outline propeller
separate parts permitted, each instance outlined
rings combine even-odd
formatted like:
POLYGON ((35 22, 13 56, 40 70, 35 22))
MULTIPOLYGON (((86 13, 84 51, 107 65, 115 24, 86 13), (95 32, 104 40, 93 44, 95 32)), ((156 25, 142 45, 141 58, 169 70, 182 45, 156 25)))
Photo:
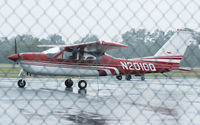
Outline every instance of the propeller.
MULTIPOLYGON (((17 53, 19 57, 19 55, 17 51, 17 42, 15 37, 14 44, 14 52, 16 55, 17 53)), ((15 68, 16 62, 18 65, 18 61, 16 60, 13 64, 13 68, 15 68)))
POLYGON ((14 50, 15 54, 17 54, 17 44, 16 39, 15 37, 14 46, 15 47, 14 50))

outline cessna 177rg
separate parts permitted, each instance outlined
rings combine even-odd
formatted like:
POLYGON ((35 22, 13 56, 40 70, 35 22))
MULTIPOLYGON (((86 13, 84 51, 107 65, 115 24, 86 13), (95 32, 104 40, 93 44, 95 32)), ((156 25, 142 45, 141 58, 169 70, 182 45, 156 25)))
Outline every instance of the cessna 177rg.
MULTIPOLYGON (((113 49, 117 49, 121 47, 128 47, 122 44, 102 41, 82 43, 83 44, 65 45, 40 45, 37 47, 45 47, 49 49, 40 53, 17 53, 16 41, 15 44, 15 51, 16 53, 8 57, 11 60, 17 62, 24 71, 29 74, 42 75, 65 76, 100 76, 115 75, 118 80, 122 80, 122 75, 126 75, 126 80, 131 80, 131 75, 141 76, 141 80, 145 80, 144 74, 149 73, 161 73, 168 72, 172 70, 186 70, 179 67, 179 65, 186 49, 189 44, 192 37, 192 33, 185 31, 177 31, 155 54, 154 56, 138 58, 130 59, 126 59, 114 58, 105 53, 107 51, 113 49)), ((85 89, 87 86, 87 82, 84 80, 80 80, 78 83, 78 87, 81 89, 85 89)), ((21 88, 25 87, 26 82, 22 77, 18 82, 18 86, 21 88)), ((73 87, 73 82, 71 79, 67 79, 65 82, 66 87, 73 87)))

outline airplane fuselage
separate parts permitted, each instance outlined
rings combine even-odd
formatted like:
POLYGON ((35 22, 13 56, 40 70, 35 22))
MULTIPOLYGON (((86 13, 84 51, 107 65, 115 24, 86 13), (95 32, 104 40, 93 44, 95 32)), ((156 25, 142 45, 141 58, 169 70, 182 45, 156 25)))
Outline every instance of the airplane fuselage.
POLYGON ((21 55, 20 53, 20 58, 18 61, 20 65, 23 69, 24 71, 33 74, 40 75, 44 75, 65 76, 100 76, 115 75, 134 74, 136 75, 148 73, 157 73, 164 72, 168 71, 168 68, 176 67, 179 66, 173 63, 171 65, 169 62, 163 63, 152 61, 145 61, 141 58, 131 59, 131 60, 115 58, 112 58, 106 55, 102 55, 102 58, 98 60, 79 60, 67 59, 69 60, 62 59, 50 58, 44 54, 40 53, 22 53, 21 55))

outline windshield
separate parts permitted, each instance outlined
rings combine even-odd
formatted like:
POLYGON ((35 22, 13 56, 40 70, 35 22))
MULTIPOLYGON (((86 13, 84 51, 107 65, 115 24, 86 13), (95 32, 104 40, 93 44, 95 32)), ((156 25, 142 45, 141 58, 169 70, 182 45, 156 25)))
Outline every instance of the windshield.
POLYGON ((49 57, 52 58, 56 55, 61 51, 61 48, 57 47, 56 47, 49 49, 42 52, 43 53, 49 57))
POLYGON ((112 58, 116 58, 111 55, 107 53, 105 53, 105 55, 111 57, 112 58))

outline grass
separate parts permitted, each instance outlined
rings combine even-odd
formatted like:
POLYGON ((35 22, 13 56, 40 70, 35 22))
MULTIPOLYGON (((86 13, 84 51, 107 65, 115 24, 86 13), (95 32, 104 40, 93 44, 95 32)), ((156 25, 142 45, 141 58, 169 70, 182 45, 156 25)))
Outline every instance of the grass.
MULTIPOLYGON (((15 67, 13 64, 0 64, 0 78, 5 77, 11 78, 15 78, 19 76, 18 75, 21 69, 16 63, 15 67)), ((175 71, 170 72, 166 73, 165 74, 170 77, 177 77, 192 78, 200 78, 200 69, 194 69, 194 70, 189 72, 175 71)), ((165 77, 164 75, 160 73, 155 73, 157 74, 145 74, 145 77, 165 77)))
MULTIPOLYGON (((176 71, 177 72, 174 71, 170 71, 172 72, 164 73, 169 77, 177 77, 192 78, 200 78, 200 71, 195 69, 195 70, 189 72, 185 72, 179 71, 180 72, 176 71)), ((163 74, 159 73, 155 74, 145 74, 146 77, 165 77, 163 74)))
POLYGON ((9 64, 0 64, 0 77, 7 76, 15 76, 16 77, 19 73, 21 68, 16 64, 17 65, 9 64))

